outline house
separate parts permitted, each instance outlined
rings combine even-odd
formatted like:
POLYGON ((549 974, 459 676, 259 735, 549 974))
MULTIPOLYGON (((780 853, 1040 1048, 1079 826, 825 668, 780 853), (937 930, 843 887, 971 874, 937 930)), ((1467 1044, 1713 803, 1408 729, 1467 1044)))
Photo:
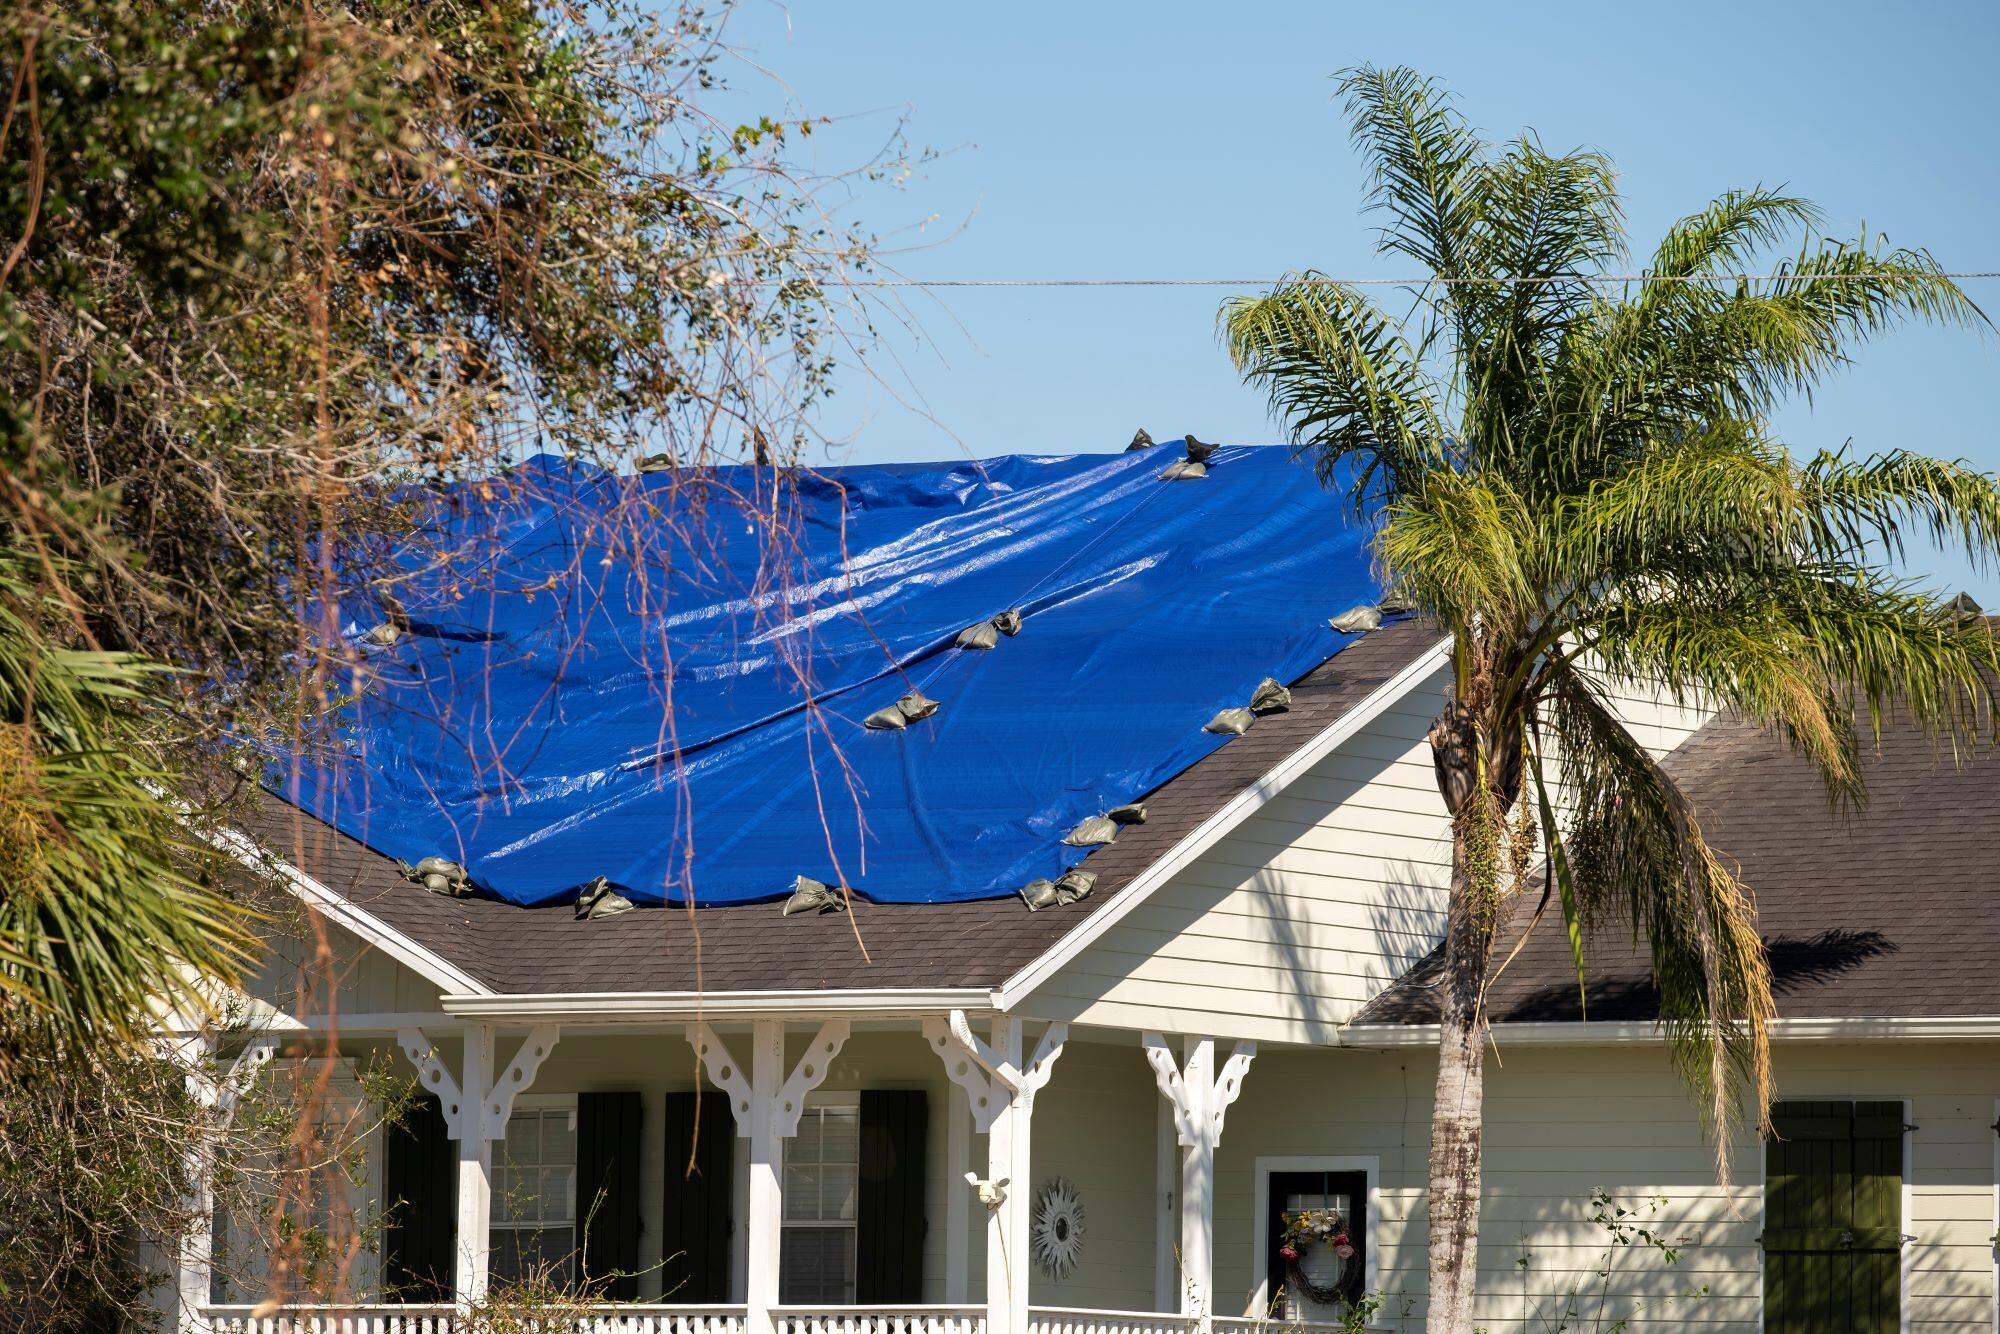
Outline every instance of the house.
MULTIPOLYGON (((213 1037, 219 1097, 309 1052, 400 1060, 428 1094, 417 1115, 380 1135, 354 1209, 386 1224, 350 1287, 355 1329, 449 1328, 456 1308, 540 1260, 598 1288, 604 1328, 709 1334, 1224 1330, 1340 1321, 1349 1303, 1378 1294, 1372 1326, 1422 1328, 1433 968, 1450 842, 1423 735, 1446 690, 1443 636, 1418 618, 1393 617, 1287 647, 1289 702, 1235 735, 1207 734, 1162 777, 1125 755, 1113 766, 1141 788, 1082 796, 1145 804, 1105 845, 1036 848, 1047 907, 989 892, 783 914, 767 876, 800 838, 749 838, 763 890, 705 906, 642 906, 609 915, 428 891, 340 811, 323 820, 267 792, 228 837, 307 905, 335 961, 332 1003, 300 1005, 297 981, 321 934, 282 935, 249 991, 250 1020, 213 1037), (1300 1211, 1345 1229, 1345 1247, 1315 1238, 1290 1265, 1279 1254, 1300 1211)), ((1585 997, 1558 931, 1533 933, 1493 987, 1480 1291, 1487 1329, 1550 1328, 1571 1293, 1648 1325, 1754 1331, 1993 1330, 2000 1079, 2000 886, 1990 854, 2000 823, 1994 760, 1944 755, 1893 722, 1869 764, 1866 809, 1833 811, 1803 766, 1755 730, 1625 688, 1619 708, 1696 798, 1709 834, 1755 888, 1778 987, 1776 1142, 1738 1136, 1729 1187, 1659 1039, 1644 968, 1613 924, 1593 928, 1585 997), (1600 1190, 1676 1253, 1613 1243, 1592 1200, 1600 1190)), ((258 1334, 289 1327, 209 1262, 227 1221, 181 1254, 177 1327, 258 1334)), ((1261 461, 1259 512, 1316 495, 1274 453, 1225 449, 1172 505, 1207 506, 1261 461)), ((1217 659, 1167 688, 1175 716, 1256 680, 1191 629, 1188 655, 1217 659)), ((1231 545, 1224 577, 1258 583, 1260 543, 1231 545)), ((1116 490, 1162 459, 1092 462, 1116 490)), ((1325 597, 1270 621, 1323 627, 1325 597)), ((949 876, 952 846, 911 851, 949 876)), ((1034 652, 1034 615, 1018 642, 976 652, 1034 652)), ((1095 551, 1109 523, 1064 538, 1095 551)), ((1136 618, 1158 609, 1150 595, 1122 602, 1136 618)), ((1143 547, 1145 523, 1115 529, 1143 547)))

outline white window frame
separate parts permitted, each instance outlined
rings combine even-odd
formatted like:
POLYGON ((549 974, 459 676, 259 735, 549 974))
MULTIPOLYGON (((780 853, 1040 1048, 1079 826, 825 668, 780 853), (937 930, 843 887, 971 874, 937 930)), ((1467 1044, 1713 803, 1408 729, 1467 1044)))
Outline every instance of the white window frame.
POLYGON ((1270 1310, 1273 1298, 1269 1291, 1269 1248, 1270 1178, 1274 1172, 1359 1172, 1365 1174, 1366 1239, 1362 1285, 1363 1294, 1379 1292, 1380 1261, 1379 1156, 1258 1156, 1254 1162, 1253 1263, 1256 1283, 1244 1315, 1254 1320, 1270 1310))
MULTIPOLYGON (((859 1108, 861 1097, 859 1090, 834 1090, 809 1093, 804 1101, 804 1110, 808 1112, 829 1107, 852 1108, 856 1111, 857 1135, 859 1131, 859 1108)), ((793 1230, 816 1229, 845 1226, 855 1233, 854 1257, 858 1265, 858 1239, 859 1227, 857 1198, 856 1218, 852 1224, 840 1224, 793 1222, 783 1220, 781 1205, 780 1244, 782 1258, 785 1233, 793 1230)), ((788 1138, 782 1141, 780 1177, 782 1183, 787 1158, 794 1139, 788 1138)), ((850 1274, 850 1281, 858 1283, 858 1274, 850 1274)))
MULTIPOLYGON (((573 1133, 576 1125, 578 1097, 575 1093, 523 1093, 515 1095, 512 1114, 523 1112, 568 1111, 573 1133)), ((550 1225, 545 1219, 532 1223, 515 1223, 501 1218, 502 1193, 495 1190, 489 1211, 488 1238, 489 1254, 498 1253, 494 1235, 500 1231, 517 1232, 546 1230, 550 1225)), ((576 1165, 572 1165, 572 1178, 568 1211, 573 1251, 578 1243, 578 1231, 575 1175, 576 1165)), ((506 1151, 505 1131, 495 1142, 495 1167, 499 1166, 506 1151)))

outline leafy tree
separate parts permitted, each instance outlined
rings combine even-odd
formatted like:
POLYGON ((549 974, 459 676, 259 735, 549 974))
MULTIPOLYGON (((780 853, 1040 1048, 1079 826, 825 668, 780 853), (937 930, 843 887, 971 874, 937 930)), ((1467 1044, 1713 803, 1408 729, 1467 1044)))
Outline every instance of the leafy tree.
MULTIPOLYGON (((180 0, 35 0, 0 13, 0 679, 19 761, 0 771, 9 852, 44 859, 62 891, 0 888, 0 981, 104 1035, 170 958, 227 980, 242 941, 220 898, 193 894, 182 845, 156 794, 213 761, 224 735, 299 754, 329 740, 330 718, 369 668, 348 627, 395 620, 395 578, 371 559, 386 543, 479 580, 491 552, 461 549, 449 533, 411 530, 429 487, 476 478, 499 504, 508 467, 539 451, 629 468, 638 456, 705 491, 708 462, 795 460, 847 339, 839 278, 869 261, 868 239, 834 222, 818 195, 830 182, 791 165, 811 121, 726 123, 706 109, 721 77, 723 9, 531 0, 394 0, 362 6, 180 0)), ((603 541, 640 547, 661 537, 637 499, 603 541)), ((717 491, 767 530, 782 526, 779 504, 717 491)))
MULTIPOLYGON (((142 1057, 149 1001, 197 1001, 242 973, 258 925, 174 803, 192 799, 206 818, 225 737, 281 754, 341 754, 332 720, 371 668, 352 626, 396 624, 398 575, 373 559, 392 545, 420 567, 485 578, 492 553, 417 524, 444 483, 475 482, 455 494, 505 505, 510 467, 541 451, 628 470, 638 458, 695 493, 675 513, 728 505, 776 544, 786 520, 781 476, 767 470, 755 496, 712 485, 707 463, 793 463, 838 363, 865 350, 868 325, 841 280, 870 263, 870 239, 837 220, 821 195, 900 168, 898 140, 845 176, 803 171, 794 160, 815 122, 717 118, 728 7, 601 0, 388 0, 358 5, 249 0, 28 0, 0 11, 0 1058, 18 1056, 1 1075, 0 1135, 43 1175, 75 1174, 78 1191, 9 1218, 0 1284, 42 1313, 120 1306, 139 1289, 118 1251, 80 1252, 71 1240, 174 1227, 169 1174, 138 1189, 96 1189, 147 1156, 123 1140, 96 1174, 90 1135, 34 1134, 37 1109, 79 1107, 173 1145, 156 1105, 166 1083, 96 1077, 142 1057)), ((599 539, 632 550, 665 540, 658 510, 636 498, 599 539)), ((285 1108, 305 1180, 324 1091, 304 1084, 285 1108)), ((331 1005, 337 964, 314 917, 302 1003, 331 1005)), ((305 1285, 302 1229, 276 1220, 275 1284, 305 1285)), ((287 1185, 274 1209, 307 1218, 311 1190, 287 1185)))
POLYGON ((1236 365, 1330 479, 1337 465, 1357 464, 1352 500, 1380 516, 1377 553, 1392 589, 1442 624, 1451 636, 1451 695, 1428 735, 1453 834, 1430 1168, 1430 1329, 1470 1331, 1479 1224, 1484 994, 1509 888, 1508 851, 1539 832, 1583 980, 1583 921, 1623 919, 1649 952, 1670 1052, 1701 1099, 1726 1174, 1728 1128, 1745 1099, 1769 1106, 1771 983, 1750 892, 1704 840, 1697 810, 1608 703, 1607 679, 1652 680, 1680 701, 1709 700, 1758 721, 1810 758, 1835 798, 1862 797, 1861 746, 1887 710, 1900 707, 1937 735, 1966 735, 1990 715, 2000 654, 1989 626, 1890 572, 1913 532, 1990 559, 2000 543, 2000 487, 1969 465, 1911 454, 1790 456, 1767 420, 1774 404, 1839 367, 1865 338, 1909 318, 1970 325, 1984 318, 1926 252, 1809 240, 1767 280, 1744 279, 1774 247, 1818 230, 1810 204, 1766 188, 1729 192, 1668 230, 1636 283, 1604 282, 1629 263, 1612 162, 1594 151, 1550 152, 1531 135, 1497 146, 1478 136, 1435 83, 1407 69, 1357 68, 1340 77, 1355 144, 1369 164, 1381 246, 1429 274, 1400 320, 1352 289, 1309 272, 1222 308, 1220 330, 1236 365))

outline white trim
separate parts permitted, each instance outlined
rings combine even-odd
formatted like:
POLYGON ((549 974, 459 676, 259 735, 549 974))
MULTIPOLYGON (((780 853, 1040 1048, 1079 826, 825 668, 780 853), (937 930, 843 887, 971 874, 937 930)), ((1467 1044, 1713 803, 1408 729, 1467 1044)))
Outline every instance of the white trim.
MULTIPOLYGON (((1958 1041, 2000 1039, 2000 1016, 1924 1016, 1895 1018, 1881 1017, 1775 1019, 1768 1028, 1774 1042, 1813 1041, 1958 1041)), ((1493 1041, 1529 1047, 1600 1046, 1661 1043, 1665 1039, 1657 1024, 1650 1021, 1627 1022, 1503 1022, 1490 1026, 1493 1041)), ((1441 1034, 1437 1024, 1375 1024, 1349 1026, 1341 1031, 1337 1046, 1360 1049, 1435 1047, 1441 1034)))
POLYGON ((556 1019, 565 1023, 669 1021, 693 1018, 803 1018, 809 1016, 905 1015, 944 1015, 957 1008, 985 1012, 990 993, 984 988, 877 988, 873 989, 778 990, 770 991, 571 993, 445 995, 440 1001, 445 1012, 459 1018, 501 1023, 556 1019))
POLYGON ((275 870, 290 890, 305 903, 345 929, 436 984, 444 992, 491 996, 491 989, 444 958, 411 939, 234 828, 204 829, 202 837, 253 871, 275 870))
POLYGON ((1993 1211, 1992 1256, 1993 1328, 1996 1334, 2000 1334, 2000 1098, 1995 1098, 1993 1105, 1995 1120, 1989 1127, 1993 1132, 1993 1172, 1994 1176, 1993 1211))
POLYGON ((1427 650, 1186 835, 1103 907, 1041 955, 1024 966, 992 993, 993 1009, 1009 1012, 1035 989, 1146 900, 1177 873, 1308 772, 1318 762, 1366 727, 1409 691, 1433 674, 1447 659, 1452 641, 1448 637, 1427 650))
POLYGON ((1256 1281, 1245 1316, 1254 1320, 1268 1313, 1273 1299, 1268 1290, 1269 1248, 1270 1175, 1275 1172, 1364 1172, 1366 1180, 1367 1233, 1364 1254, 1363 1293, 1379 1291, 1380 1254, 1379 1155, 1310 1156, 1257 1156, 1254 1167, 1253 1216, 1253 1271, 1256 1281))

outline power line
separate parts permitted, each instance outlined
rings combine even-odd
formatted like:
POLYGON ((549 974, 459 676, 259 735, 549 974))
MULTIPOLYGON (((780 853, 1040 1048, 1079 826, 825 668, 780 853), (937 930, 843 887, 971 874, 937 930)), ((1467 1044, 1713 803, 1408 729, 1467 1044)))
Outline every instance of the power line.
POLYGON ((1908 275, 1853 273, 1796 273, 1689 275, 1628 274, 1512 277, 1338 278, 1325 277, 1261 278, 1113 278, 929 279, 898 278, 826 280, 822 286, 871 289, 1220 287, 1251 288, 1302 285, 1421 288, 1439 286, 1538 286, 1576 283, 1601 287, 1655 283, 1717 286, 1744 283, 1796 283, 1845 282, 1898 284, 1913 283, 1920 278, 1963 281, 2000 279, 2000 269, 1908 275))

